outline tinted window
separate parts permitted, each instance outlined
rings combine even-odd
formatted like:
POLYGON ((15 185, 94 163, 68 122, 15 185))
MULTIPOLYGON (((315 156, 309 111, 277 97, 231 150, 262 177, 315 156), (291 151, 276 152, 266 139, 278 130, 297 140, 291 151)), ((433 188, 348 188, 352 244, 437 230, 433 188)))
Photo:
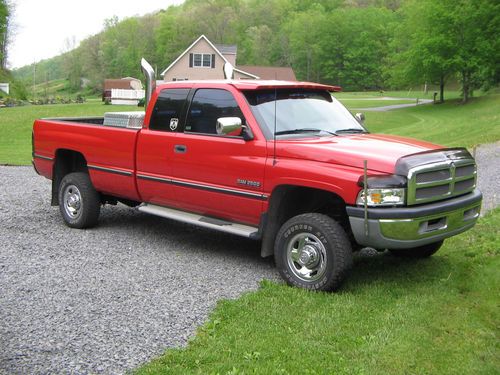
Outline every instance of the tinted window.
POLYGON ((182 116, 184 111, 183 111, 189 91, 189 89, 168 89, 166 90, 162 90, 159 95, 154 107, 150 123, 150 129, 166 131, 174 131, 178 129, 183 122, 182 116))
POLYGON ((243 115, 232 94, 226 90, 214 89, 198 89, 194 96, 190 107, 186 124, 185 131, 192 132, 210 134, 216 134, 216 123, 218 118, 223 117, 238 117, 245 123, 243 115))
POLYGON ((266 136, 272 137, 275 128, 276 135, 297 136, 311 135, 328 136, 343 129, 348 129, 360 131, 366 131, 355 119, 346 108, 326 91, 301 89, 279 89, 275 90, 267 90, 247 91, 245 95, 266 136))

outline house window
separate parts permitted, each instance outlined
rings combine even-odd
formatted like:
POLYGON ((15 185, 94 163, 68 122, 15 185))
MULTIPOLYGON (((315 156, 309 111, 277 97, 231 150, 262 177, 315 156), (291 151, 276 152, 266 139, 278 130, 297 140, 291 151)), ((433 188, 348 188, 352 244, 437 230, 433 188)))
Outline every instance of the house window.
POLYGON ((212 54, 194 53, 190 55, 190 67, 214 68, 215 62, 215 55, 212 54))

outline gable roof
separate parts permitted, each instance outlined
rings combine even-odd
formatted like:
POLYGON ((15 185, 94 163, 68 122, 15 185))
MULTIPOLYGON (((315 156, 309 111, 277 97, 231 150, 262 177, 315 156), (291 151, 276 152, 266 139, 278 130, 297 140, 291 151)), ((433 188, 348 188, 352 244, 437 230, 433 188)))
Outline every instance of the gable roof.
POLYGON ((161 74, 163 76, 165 75, 167 71, 179 61, 183 56, 187 54, 189 50, 190 50, 202 39, 204 39, 212 48, 224 61, 224 62, 228 62, 227 60, 222 54, 215 46, 206 36, 202 34, 199 38, 194 41, 182 54, 178 56, 178 58, 171 63, 161 74))
MULTIPOLYGON (((223 55, 221 51, 226 54, 232 54, 236 55, 237 51, 237 46, 233 45, 217 45, 217 47, 203 34, 197 39, 181 54, 161 73, 161 76, 164 76, 167 72, 170 69, 185 55, 203 38, 219 56, 223 59, 224 63, 228 63, 228 61, 223 55)), ((255 79, 259 78, 258 76, 248 72, 238 69, 234 68, 234 70, 242 74, 246 75, 255 79)))
MULTIPOLYGON (((253 79, 276 80, 296 81, 296 78, 293 69, 289 67, 252 66, 243 66, 233 67, 234 71, 253 79)), ((202 34, 161 73, 161 76, 165 76, 166 73, 201 40, 204 39, 214 51, 225 63, 229 63, 229 62, 224 55, 237 55, 237 45, 227 45, 213 44, 206 36, 202 34)))
POLYGON ((292 68, 290 67, 282 67, 260 66, 238 66, 237 68, 245 72, 258 77, 263 80, 275 80, 296 81, 296 77, 292 68))

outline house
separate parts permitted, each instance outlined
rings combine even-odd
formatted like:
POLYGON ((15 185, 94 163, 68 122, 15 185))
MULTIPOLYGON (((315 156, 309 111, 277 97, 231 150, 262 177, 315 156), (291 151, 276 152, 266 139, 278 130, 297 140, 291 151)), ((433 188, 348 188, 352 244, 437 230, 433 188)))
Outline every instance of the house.
POLYGON ((234 68, 234 79, 277 79, 296 80, 293 70, 289 67, 236 66, 237 46, 233 45, 220 45, 214 44, 207 38, 202 35, 194 42, 176 59, 161 73, 164 81, 193 80, 218 79, 224 79, 223 69, 224 63, 229 62, 234 68))
POLYGON ((140 98, 144 97, 144 92, 141 80, 131 77, 126 77, 121 79, 105 79, 102 100, 111 102, 113 104, 127 104, 136 105, 140 98))

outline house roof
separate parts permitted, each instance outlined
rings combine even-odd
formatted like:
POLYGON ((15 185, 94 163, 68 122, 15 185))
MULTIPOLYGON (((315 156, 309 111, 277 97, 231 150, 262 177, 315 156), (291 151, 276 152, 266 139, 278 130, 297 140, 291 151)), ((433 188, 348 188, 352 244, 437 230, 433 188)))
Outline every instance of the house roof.
POLYGON ((137 79, 133 78, 124 78, 122 79, 105 79, 104 84, 104 90, 119 89, 131 89, 131 82, 133 81, 137 81, 137 79))
POLYGON ((259 77, 259 79, 266 80, 275 80, 296 81, 296 77, 292 68, 290 67, 281 67, 259 66, 238 66, 237 68, 244 71, 252 74, 259 77))
MULTIPOLYGON (((259 66, 248 66, 240 66, 234 67, 234 71, 253 79, 272 80, 296 81, 295 75, 291 67, 281 67, 259 66)), ((185 55, 202 39, 204 39, 226 64, 228 61, 224 55, 237 55, 237 45, 229 45, 213 44, 205 35, 201 35, 160 74, 163 76, 185 55)))
POLYGON ((232 54, 236 55, 237 53, 237 46, 235 45, 227 45, 215 44, 214 46, 223 54, 225 55, 232 54))
POLYGON ((205 35, 202 35, 194 41, 183 53, 179 55, 177 59, 172 62, 160 75, 164 76, 168 70, 172 67, 190 50, 202 39, 204 39, 225 62, 229 62, 227 60, 215 46, 205 35))
MULTIPOLYGON (((169 69, 170 69, 185 55, 202 39, 204 39, 222 59, 226 64, 228 61, 221 52, 205 35, 202 35, 197 39, 181 54, 161 73, 161 76, 164 76, 169 69)), ((225 51, 229 51, 223 53, 230 54, 236 54, 237 50, 237 46, 231 45, 218 45, 225 51)), ((235 68, 235 71, 249 76, 253 78, 257 78, 259 77, 251 73, 240 70, 235 68)))

